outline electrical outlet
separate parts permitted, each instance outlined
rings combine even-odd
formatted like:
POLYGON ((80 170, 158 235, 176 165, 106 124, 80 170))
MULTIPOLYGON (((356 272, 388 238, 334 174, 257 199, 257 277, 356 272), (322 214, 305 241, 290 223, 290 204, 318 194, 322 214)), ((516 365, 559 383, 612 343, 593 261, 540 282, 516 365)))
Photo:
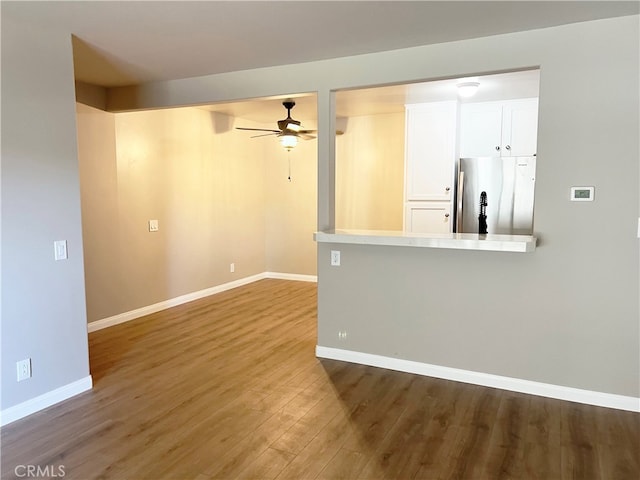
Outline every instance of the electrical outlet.
POLYGON ((346 340, 347 336, 347 332, 345 331, 340 331, 339 330, 338 335, 339 340, 343 341, 346 340))
POLYGON ((331 253, 331 265, 334 266, 340 266, 341 259, 340 256, 340 251, 332 250, 331 253))
POLYGON ((149 220, 148 224, 149 230, 149 232, 157 232, 159 229, 159 224, 157 219, 152 219, 154 220, 149 220))
POLYGON ((16 362, 17 370, 17 382, 27 379, 31 377, 31 359, 30 358, 16 362))
POLYGON ((235 263, 231 263, 230 266, 230 273, 234 273, 235 271, 235 263))

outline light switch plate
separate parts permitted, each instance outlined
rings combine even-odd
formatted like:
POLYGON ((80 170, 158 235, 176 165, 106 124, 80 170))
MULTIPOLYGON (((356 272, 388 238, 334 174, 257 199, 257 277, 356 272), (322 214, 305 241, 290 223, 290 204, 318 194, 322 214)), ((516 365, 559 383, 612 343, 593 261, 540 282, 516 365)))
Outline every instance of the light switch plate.
POLYGON ((149 232, 157 232, 159 229, 159 224, 157 219, 152 219, 154 220, 149 220, 149 232))
POLYGON ((65 260, 68 258, 67 247, 67 240, 60 240, 58 241, 54 241, 54 259, 57 261, 61 260, 65 260))

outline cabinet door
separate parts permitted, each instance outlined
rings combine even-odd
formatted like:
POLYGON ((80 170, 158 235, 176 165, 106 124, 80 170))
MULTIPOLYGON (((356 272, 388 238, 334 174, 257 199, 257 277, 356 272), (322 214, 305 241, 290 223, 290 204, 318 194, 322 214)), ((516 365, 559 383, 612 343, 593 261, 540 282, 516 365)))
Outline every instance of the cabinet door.
POLYGON ((457 140, 456 129, 457 107, 456 102, 437 102, 428 104, 412 105, 407 107, 406 130, 406 161, 405 196, 406 200, 451 200, 453 191, 453 180, 457 140))
POLYGON ((503 117, 503 123, 502 156, 531 156, 537 153, 537 130, 538 108, 538 99, 532 98, 505 102, 503 117))
POLYGON ((410 202, 406 204, 405 215, 405 231, 416 233, 451 233, 451 202, 410 202))
POLYGON ((498 102, 485 102, 479 103, 465 104, 461 106, 460 133, 460 158, 478 157, 497 156, 501 154, 502 142, 502 104, 498 102))

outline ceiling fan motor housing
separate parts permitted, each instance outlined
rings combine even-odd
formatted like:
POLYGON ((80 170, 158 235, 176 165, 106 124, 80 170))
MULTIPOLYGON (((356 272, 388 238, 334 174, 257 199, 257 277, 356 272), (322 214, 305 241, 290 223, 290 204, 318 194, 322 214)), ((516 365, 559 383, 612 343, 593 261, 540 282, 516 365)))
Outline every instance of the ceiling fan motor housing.
POLYGON ((278 121, 277 123, 279 128, 284 135, 290 134, 294 134, 300 130, 301 122, 291 118, 290 110, 295 106, 295 101, 288 100, 283 102, 283 106, 287 109, 287 118, 278 121))

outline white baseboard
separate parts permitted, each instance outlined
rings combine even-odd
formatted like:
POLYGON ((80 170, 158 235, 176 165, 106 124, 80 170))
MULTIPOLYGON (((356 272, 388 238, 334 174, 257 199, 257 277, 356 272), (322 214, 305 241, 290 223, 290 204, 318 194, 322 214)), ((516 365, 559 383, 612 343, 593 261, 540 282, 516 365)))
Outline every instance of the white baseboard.
POLYGON ((640 412, 640 398, 619 395, 586 390, 508 377, 422 363, 418 362, 353 351, 320 346, 316 346, 316 357, 338 360, 416 374, 495 388, 580 403, 636 412, 640 412))
POLYGON ((317 275, 311 275, 297 274, 287 273, 269 272, 265 272, 266 278, 299 281, 309 282, 313 282, 317 283, 317 275))
POLYGON ((0 426, 4 426, 15 421, 44 409, 88 390, 92 389, 92 379, 90 375, 81 379, 46 393, 4 410, 0 411, 0 426))
POLYGON ((176 306, 245 285, 266 278, 313 282, 317 282, 317 276, 285 273, 269 272, 264 272, 255 275, 187 294, 116 315, 88 323, 88 332, 92 332, 129 321, 176 306))

